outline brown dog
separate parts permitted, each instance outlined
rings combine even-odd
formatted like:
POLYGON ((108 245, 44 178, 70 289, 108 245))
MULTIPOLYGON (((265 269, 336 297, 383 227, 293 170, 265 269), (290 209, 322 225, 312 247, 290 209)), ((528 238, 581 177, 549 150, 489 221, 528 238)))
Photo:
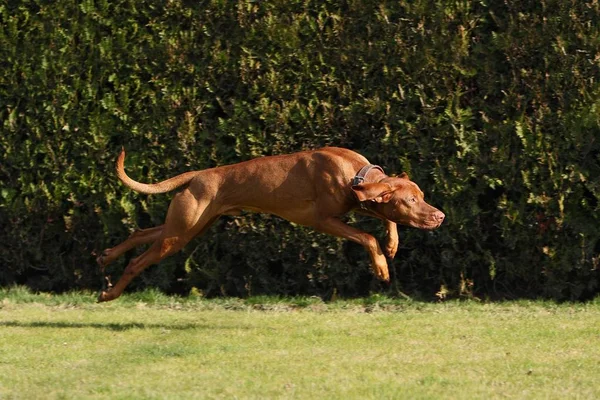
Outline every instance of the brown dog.
POLYGON ((274 214, 295 223, 312 227, 319 231, 351 240, 364 246, 370 256, 374 274, 383 281, 389 281, 388 265, 384 254, 391 258, 395 256, 398 244, 397 223, 423 229, 431 230, 439 227, 445 217, 443 213, 425 202, 423 192, 404 173, 398 177, 388 177, 380 167, 371 165, 365 157, 346 149, 330 147, 318 150, 300 152, 288 155, 264 157, 232 165, 184 173, 156 184, 146 184, 134 181, 125 174, 124 167, 125 150, 120 153, 117 162, 117 175, 124 184, 135 191, 147 194, 164 193, 186 184, 183 190, 175 195, 169 207, 164 225, 136 231, 124 242, 103 252, 96 260, 103 268, 125 252, 138 245, 153 242, 149 249, 131 261, 115 286, 100 294, 98 301, 108 301, 119 297, 131 280, 147 267, 182 249, 193 237, 203 234, 221 215, 238 215, 243 209, 274 214), (385 254, 374 237, 342 222, 339 217, 355 209, 359 212, 384 220, 387 231, 385 254))

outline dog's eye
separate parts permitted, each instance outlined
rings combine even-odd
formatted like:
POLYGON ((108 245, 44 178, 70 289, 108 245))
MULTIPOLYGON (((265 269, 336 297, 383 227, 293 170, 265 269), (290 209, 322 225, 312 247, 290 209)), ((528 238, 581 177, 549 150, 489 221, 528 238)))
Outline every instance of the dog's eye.
POLYGON ((409 202, 412 203, 416 203, 416 199, 417 198, 413 197, 409 199, 409 202))

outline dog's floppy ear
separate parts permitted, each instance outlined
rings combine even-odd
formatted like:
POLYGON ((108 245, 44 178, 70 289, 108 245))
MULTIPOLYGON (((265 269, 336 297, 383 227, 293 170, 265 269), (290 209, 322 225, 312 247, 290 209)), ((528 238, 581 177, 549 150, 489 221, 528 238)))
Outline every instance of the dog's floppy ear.
POLYGON ((407 173, 406 172, 402 172, 398 177, 399 178, 407 179, 410 180, 410 179, 407 173))
POLYGON ((393 189, 390 184, 384 183, 362 183, 364 184, 354 185, 353 184, 352 189, 360 202, 369 200, 374 201, 378 203, 386 203, 390 200, 392 196, 393 189))

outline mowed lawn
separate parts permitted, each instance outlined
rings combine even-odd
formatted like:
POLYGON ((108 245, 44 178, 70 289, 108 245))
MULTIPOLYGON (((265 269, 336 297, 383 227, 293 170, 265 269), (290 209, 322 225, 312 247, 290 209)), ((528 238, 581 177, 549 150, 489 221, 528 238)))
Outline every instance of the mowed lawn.
POLYGON ((600 399, 600 302, 560 305, 538 302, 514 302, 500 303, 454 302, 434 304, 394 300, 381 297, 324 303, 318 299, 276 299, 270 298, 205 300, 169 298, 153 292, 129 295, 109 304, 95 304, 92 294, 32 295, 21 289, 0 291, 0 399, 84 398, 159 399, 237 398, 368 399, 402 398, 413 399, 472 399, 503 398, 526 399, 600 399))

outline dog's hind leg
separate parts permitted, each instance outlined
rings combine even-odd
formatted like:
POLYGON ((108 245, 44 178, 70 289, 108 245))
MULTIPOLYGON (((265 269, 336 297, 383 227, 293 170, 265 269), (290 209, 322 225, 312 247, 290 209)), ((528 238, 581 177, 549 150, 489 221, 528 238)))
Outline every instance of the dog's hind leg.
POLYGON ((139 245, 150 243, 159 238, 164 226, 164 224, 156 227, 145 229, 137 229, 123 242, 114 247, 105 250, 95 259, 102 269, 111 263, 121 255, 139 245))
POLYGON ((128 284, 145 269, 149 266, 158 262, 181 249, 194 237, 206 231, 219 216, 211 207, 209 199, 197 199, 188 189, 176 195, 170 205, 166 220, 158 237, 148 250, 138 257, 132 259, 119 280, 113 287, 100 294, 98 301, 110 301, 120 296, 128 284))

